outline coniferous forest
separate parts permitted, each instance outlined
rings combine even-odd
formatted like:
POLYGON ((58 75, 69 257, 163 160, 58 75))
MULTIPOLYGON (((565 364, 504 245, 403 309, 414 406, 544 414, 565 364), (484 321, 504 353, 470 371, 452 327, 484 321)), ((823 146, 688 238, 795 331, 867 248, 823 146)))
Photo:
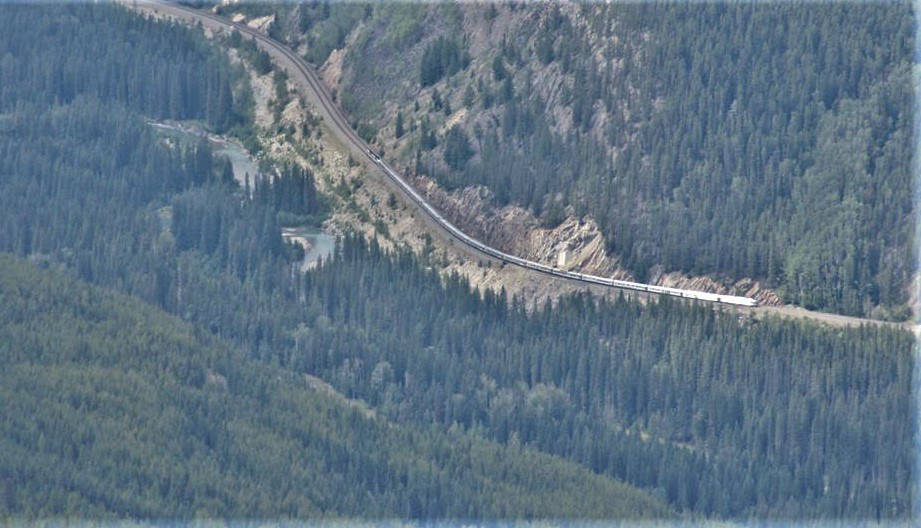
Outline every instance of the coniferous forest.
MULTIPOLYGON (((548 227, 563 221, 566 204, 574 215, 589 215, 598 222, 611 253, 641 281, 657 266, 696 275, 756 279, 777 290, 785 301, 812 309, 898 320, 907 320, 913 262, 911 178, 914 24, 910 2, 823 3, 586 3, 578 5, 470 4, 459 7, 440 3, 423 10, 352 4, 320 10, 265 5, 260 13, 275 13, 289 22, 276 28, 277 36, 294 42, 323 40, 334 22, 354 32, 353 44, 339 41, 347 50, 341 100, 368 136, 389 145, 396 119, 410 132, 393 156, 450 189, 481 183, 491 190, 497 206, 513 203, 529 208, 548 227), (467 140, 470 154, 458 157, 457 145, 467 140)), ((308 57, 321 65, 327 56, 308 57)))
MULTIPOLYGON (((582 293, 531 309, 502 292, 476 292, 461 276, 442 277, 427 255, 382 250, 376 241, 352 234, 339 239, 333 257, 307 273, 298 272, 300 249, 281 238, 281 219, 324 214, 311 171, 286 165, 242 190, 206 142, 182 147, 165 143, 147 122, 165 119, 198 121, 216 132, 250 134, 252 101, 243 71, 196 29, 154 22, 112 5, 2 6, 0 12, 0 334, 0 517, 11 519, 62 517, 143 519, 352 517, 434 519, 561 518, 908 519, 915 475, 912 334, 876 325, 848 329, 767 317, 757 319, 678 301, 599 300, 582 293)), ((830 142, 841 138, 843 123, 827 123, 830 142)), ((466 60, 441 42, 446 60, 466 60)))
MULTIPOLYGON (((652 3, 612 6, 597 20, 615 20, 611 26, 636 38, 622 38, 623 46, 638 46, 620 72, 605 71, 589 51, 593 43, 578 38, 562 16, 552 59, 574 76, 570 107, 573 131, 565 136, 548 131, 540 101, 529 100, 528 78, 516 77, 500 135, 484 134, 483 163, 470 165, 463 179, 485 182, 502 197, 543 210, 546 193, 566 192, 570 203, 597 218, 613 250, 641 279, 654 264, 696 274, 717 273, 762 279, 779 288, 789 303, 841 313, 907 318, 908 284, 913 272, 911 165, 913 19, 909 3, 731 5, 722 3, 665 7, 652 3)), ((523 61, 515 56, 539 51, 511 47, 501 58, 511 69, 523 61)))

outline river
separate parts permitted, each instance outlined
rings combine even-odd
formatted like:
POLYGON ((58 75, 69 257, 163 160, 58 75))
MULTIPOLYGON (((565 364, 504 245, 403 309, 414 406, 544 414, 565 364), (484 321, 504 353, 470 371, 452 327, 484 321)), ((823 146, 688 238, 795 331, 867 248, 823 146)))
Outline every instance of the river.
POLYGON ((286 227, 282 229, 282 235, 285 240, 297 243, 303 247, 305 251, 304 258, 300 265, 301 271, 306 271, 317 266, 321 259, 328 260, 332 255, 335 248, 336 241, 335 237, 316 228, 306 227, 286 227))
MULTIPOLYGON (((231 162, 235 179, 242 188, 247 175, 249 175, 251 186, 259 172, 259 165, 239 141, 211 133, 196 124, 184 123, 170 121, 162 122, 151 121, 147 123, 164 136, 183 143, 189 143, 204 138, 208 140, 215 156, 222 157, 231 162)), ((305 249, 305 255, 299 270, 305 271, 317 266, 320 260, 327 260, 332 256, 336 241, 335 237, 316 228, 308 227, 286 227, 281 229, 284 240, 300 244, 305 249)))
POLYGON ((204 138, 208 140, 214 155, 229 160, 232 165, 234 178, 240 186, 244 186, 246 175, 249 174, 251 186, 259 172, 258 164, 239 141, 211 133, 195 124, 168 121, 162 122, 149 121, 148 124, 153 127, 160 133, 165 136, 184 143, 189 143, 204 138))

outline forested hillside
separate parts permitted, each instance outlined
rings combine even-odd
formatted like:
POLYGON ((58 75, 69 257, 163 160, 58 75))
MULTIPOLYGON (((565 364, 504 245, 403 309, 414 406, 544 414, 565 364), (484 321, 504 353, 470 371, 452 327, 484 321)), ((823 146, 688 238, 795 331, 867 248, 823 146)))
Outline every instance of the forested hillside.
POLYGON ((460 431, 441 432, 431 427, 396 426, 338 399, 310 389, 301 375, 253 359, 195 327, 134 300, 37 267, 7 254, 0 257, 0 411, 6 417, 0 428, 0 516, 20 518, 67 517, 162 519, 213 518, 402 517, 406 518, 669 517, 671 512, 659 501, 625 485, 530 448, 500 445, 460 431))
POLYGON ((80 98, 91 98, 127 106, 151 118, 194 119, 205 121, 219 132, 244 123, 245 96, 234 97, 232 85, 240 72, 231 68, 222 54, 186 28, 146 20, 125 9, 109 9, 104 12, 109 23, 84 23, 86 18, 97 12, 87 7, 72 6, 66 10, 51 10, 36 6, 4 6, 0 44, 0 74, 5 81, 0 87, 0 111, 3 117, 3 133, 14 133, 18 114, 30 110, 84 103, 80 98), (35 42, 54 43, 56 47, 36 46, 35 42))
MULTIPOLYGON (((69 269, 77 276, 130 292, 194 320, 195 326, 184 324, 139 302, 8 257, 0 257, 0 362, 5 375, 0 383, 5 421, 1 431, 2 517, 181 518, 197 517, 262 518, 349 516, 427 518, 622 517, 675 515, 660 501, 622 483, 530 448, 501 445, 464 432, 393 425, 309 390, 303 376, 240 352, 211 334, 224 330, 195 316, 194 304, 221 305, 221 294, 200 286, 222 280, 239 289, 244 280, 268 300, 298 250, 283 243, 276 214, 298 217, 316 212, 317 200, 311 175, 296 167, 281 167, 274 181, 256 180, 251 190, 238 189, 205 143, 187 150, 169 149, 145 123, 146 118, 201 119, 219 131, 229 123, 245 126, 245 88, 235 107, 210 117, 183 100, 204 100, 213 80, 236 76, 224 58, 190 30, 145 21, 119 8, 83 5, 60 7, 9 6, 7 38, 18 43, 37 33, 65 38, 80 30, 98 35, 71 46, 51 47, 14 65, 18 81, 49 86, 50 93, 36 93, 5 83, 2 178, 3 250, 26 255, 39 266, 69 269), (136 53, 118 54, 118 60, 96 57, 98 67, 124 72, 146 65, 146 75, 130 76, 125 92, 113 91, 88 68, 72 68, 72 83, 54 84, 55 69, 38 69, 42 63, 68 63, 105 49, 128 49, 135 41, 136 53), (151 92, 178 103, 167 111, 137 95, 151 78, 188 81, 181 93, 151 92)), ((252 322, 255 336, 271 329, 256 320, 252 322)))
MULTIPOLYGON (((0 378, 4 414, 0 472, 5 514, 142 517, 211 515, 288 517, 325 514, 417 517, 619 517, 683 515, 741 519, 906 519, 914 481, 911 334, 883 328, 836 329, 773 319, 756 319, 678 302, 598 301, 584 294, 530 311, 501 292, 476 292, 459 277, 442 277, 431 255, 383 251, 376 241, 348 235, 339 241, 333 259, 306 273, 298 272, 299 249, 280 238, 281 220, 318 215, 313 173, 289 165, 269 168, 277 176, 241 190, 206 146, 170 148, 144 124, 149 118, 203 119, 214 128, 226 126, 225 115, 203 116, 192 107, 158 115, 139 98, 113 96, 102 83, 82 82, 70 99, 5 85, 0 152, 0 250, 25 259, 0 259, 0 360, 12 375, 0 378), (332 399, 306 392, 305 376, 318 377, 377 417, 372 420, 332 399), (171 480, 178 465, 188 471, 188 482, 171 480)), ((205 100, 214 75, 230 83, 234 126, 248 127, 246 88, 222 54, 202 43, 196 31, 143 22, 111 6, 4 6, 0 38, 20 42, 42 33, 48 60, 91 52, 66 39, 79 26, 100 26, 93 49, 142 42, 120 64, 143 63, 170 82, 182 70, 158 46, 187 46, 201 52, 183 59, 210 75, 192 76, 183 94, 205 100), (169 39, 143 35, 167 30, 169 39)), ((53 88, 56 72, 26 61, 17 67, 34 74, 3 77, 6 84, 41 82, 53 88)), ((451 65, 452 45, 441 43, 451 65)))
POLYGON ((613 254, 642 281, 654 266, 696 274, 754 278, 779 289, 786 300, 813 309, 897 319, 907 318, 908 284, 912 276, 911 131, 913 20, 909 2, 822 4, 642 4, 439 4, 426 7, 348 4, 282 8, 264 5, 259 13, 278 13, 269 33, 309 50, 307 58, 319 64, 326 60, 343 102, 361 132, 410 169, 434 177, 447 188, 485 183, 500 204, 511 202, 527 206, 549 226, 563 219, 567 205, 598 220, 613 254))

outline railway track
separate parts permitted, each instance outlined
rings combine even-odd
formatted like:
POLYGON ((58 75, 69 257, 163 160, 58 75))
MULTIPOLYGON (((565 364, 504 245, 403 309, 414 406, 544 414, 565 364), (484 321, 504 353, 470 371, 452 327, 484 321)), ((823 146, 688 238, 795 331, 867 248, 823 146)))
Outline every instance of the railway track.
MULTIPOLYGON (((430 204, 356 133, 313 68, 286 46, 247 26, 233 22, 214 14, 159 0, 151 0, 141 3, 155 11, 169 15, 189 18, 206 23, 214 29, 234 29, 254 40, 277 59, 282 58, 279 64, 291 73, 299 74, 306 83, 314 100, 322 109, 328 124, 351 152, 362 155, 379 168, 404 196, 426 215, 431 222, 468 249, 477 254, 538 273, 589 284, 659 295, 665 295, 744 308, 756 308, 759 302, 752 298, 717 294, 700 291, 665 287, 604 277, 564 270, 508 254, 485 244, 463 232, 446 219, 430 204)), ((777 306, 770 311, 777 311, 777 306)))

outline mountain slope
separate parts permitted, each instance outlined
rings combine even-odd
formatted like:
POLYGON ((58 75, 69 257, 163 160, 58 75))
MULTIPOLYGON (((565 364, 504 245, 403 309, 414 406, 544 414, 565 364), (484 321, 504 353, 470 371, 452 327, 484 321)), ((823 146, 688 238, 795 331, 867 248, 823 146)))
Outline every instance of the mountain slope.
MULTIPOLYGON (((912 15, 909 3, 886 4, 668 5, 639 4, 435 5, 422 7, 342 5, 325 9, 261 7, 276 17, 268 32, 292 43, 319 64, 361 132, 411 173, 431 177, 448 190, 483 184, 492 192, 495 207, 513 203, 529 209, 546 226, 554 226, 570 215, 594 219, 604 235, 611 259, 640 279, 661 278, 660 270, 709 275, 727 284, 749 277, 778 290, 786 301, 817 309, 895 319, 907 318, 908 284, 914 271, 911 256, 911 111, 912 15), (854 122, 853 130, 833 137, 834 123, 854 122), (819 234, 814 227, 830 225, 841 227, 819 234), (836 152, 849 153, 835 166, 836 152)), ((503 239, 460 217, 461 225, 501 245, 503 239)))
MULTIPOLYGON (((323 416, 314 430, 264 410, 300 408, 273 394, 268 380, 290 380, 295 393, 308 385, 338 391, 355 410, 358 425, 368 405, 397 431, 414 431, 399 444, 414 447, 428 434, 501 442, 500 458, 526 445, 643 489, 689 515, 728 518, 904 518, 911 514, 913 473, 911 335, 884 328, 841 329, 757 318, 669 301, 638 303, 612 297, 606 302, 583 295, 561 297, 552 305, 530 305, 496 291, 472 291, 467 281, 446 273, 432 249, 386 251, 386 228, 338 240, 332 261, 306 273, 297 273, 299 254, 280 237, 281 219, 315 215, 308 191, 338 169, 315 162, 306 173, 281 170, 278 182, 257 181, 248 192, 222 176, 219 161, 205 149, 174 149, 153 134, 136 99, 112 99, 105 88, 89 81, 68 104, 68 83, 56 83, 55 71, 36 67, 96 49, 43 45, 30 74, 9 79, 54 87, 52 107, 41 90, 17 87, 0 123, 0 216, 0 247, 148 302, 195 325, 190 332, 229 342, 270 376, 240 374, 218 361, 157 369, 137 368, 136 385, 154 396, 119 395, 131 404, 123 414, 136 417, 159 394, 152 386, 191 387, 177 394, 180 420, 166 416, 167 431, 181 430, 179 454, 198 456, 209 467, 225 467, 208 456, 247 436, 218 419, 227 416, 263 425, 236 461, 256 461, 228 477, 233 482, 269 481, 274 495, 286 481, 266 478, 290 450, 264 449, 272 444, 326 446, 323 416), (213 390, 234 407, 231 415, 194 395, 213 390), (205 402, 186 411, 185 401, 205 402), (184 424, 207 424, 201 432, 184 424)), ((495 516, 512 515, 479 500, 479 462, 502 471, 488 455, 458 462, 472 491, 403 502, 377 493, 387 485, 406 497, 421 497, 401 479, 391 486, 388 475, 403 473, 384 436, 369 435, 382 458, 353 464, 363 470, 341 494, 339 480, 319 482, 316 494, 293 496, 289 511, 349 512, 356 492, 371 489, 368 510, 462 514, 475 506, 495 516)), ((135 38, 114 28, 158 32, 157 25, 99 15, 112 6, 49 6, 46 17, 23 17, 1 37, 19 47, 40 31, 47 45, 70 24, 112 31, 112 46, 126 51, 134 40, 155 44, 151 50, 136 49, 116 71, 141 63, 171 84, 183 80, 167 52, 154 62, 163 40, 135 38)), ((53 409, 47 394, 27 398, 30 368, 19 366, 4 404, 53 409)), ((208 490, 194 487, 173 506, 179 517, 214 511, 208 490)), ((356 166, 333 190, 343 201, 370 185, 356 166)), ((450 44, 440 43, 447 60, 427 60, 449 72, 466 61, 450 44)), ((263 105, 266 88, 284 96, 267 71, 252 88, 256 105, 263 105)), ((209 74, 186 86, 185 97, 201 100, 212 88, 209 74)), ((350 463, 353 450, 331 447, 319 459, 350 463)), ((830 122, 825 143, 830 156, 838 148, 840 123, 830 122)), ((69 407, 113 392, 95 383, 69 407)), ((196 105, 182 105, 160 117, 195 118, 196 105)), ((229 54, 259 64, 259 56, 239 42, 229 54)), ((33 430, 25 413, 9 412, 19 426, 10 434, 33 430)), ((55 494, 57 477, 73 471, 40 471, 55 494)), ((173 28, 174 35, 201 45, 200 33, 173 28)), ((537 490, 519 511, 539 511, 537 490)), ((138 497, 96 494, 108 504, 138 497)), ((259 511, 250 502, 227 499, 246 512, 259 511)), ((377 196, 379 210, 392 211, 386 193, 377 196)), ((57 452, 61 460, 81 455, 78 448, 57 452)), ((309 122, 299 134, 319 132, 321 127, 309 122)), ((155 90, 167 108, 173 95, 155 90)), ((140 507, 118 505, 110 507, 135 513, 140 507)), ((205 472, 209 485, 223 475, 205 472)), ((344 446, 365 446, 347 436, 344 446)), ((54 511, 66 510, 56 494, 54 511)), ((217 53, 213 66, 228 67, 217 53)), ((89 345, 73 354, 90 356, 89 345)), ((1 496, 16 501, 16 489, 1 496)), ((459 139, 454 154, 465 152, 459 139)))
POLYGON ((578 517, 669 516, 668 509, 648 495, 559 459, 514 446, 505 447, 462 433, 439 433, 420 427, 396 426, 309 388, 305 380, 287 371, 262 364, 192 326, 140 302, 34 266, 8 255, 0 255, 0 416, 0 515, 29 518, 55 516, 142 518, 234 517, 241 518, 341 516, 433 518, 578 517))

